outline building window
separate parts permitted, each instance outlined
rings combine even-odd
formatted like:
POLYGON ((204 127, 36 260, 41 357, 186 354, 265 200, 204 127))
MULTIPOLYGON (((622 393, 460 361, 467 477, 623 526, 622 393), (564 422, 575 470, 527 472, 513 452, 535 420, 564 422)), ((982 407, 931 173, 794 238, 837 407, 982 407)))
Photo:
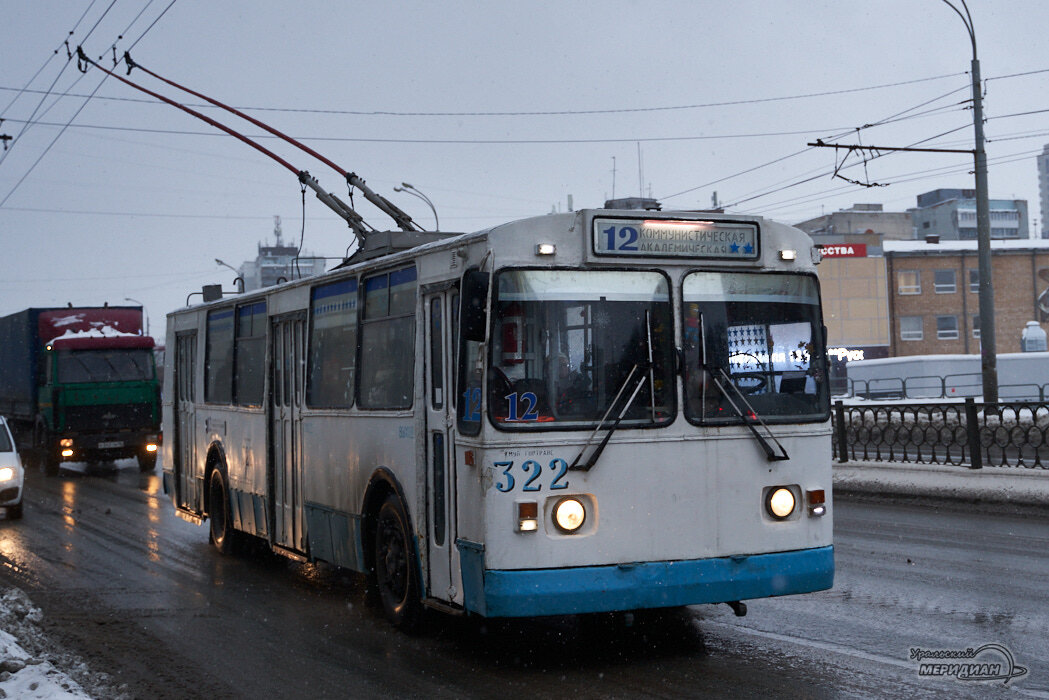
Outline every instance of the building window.
POLYGON ((934 270, 934 289, 936 294, 953 293, 956 291, 956 279, 954 270, 934 270))
POLYGON ((975 293, 979 293, 979 269, 969 269, 969 288, 970 292, 975 293))
POLYGON ((980 317, 978 314, 972 316, 972 338, 980 338, 980 317))
POLYGON ((936 316, 937 328, 937 338, 942 340, 945 339, 956 339, 959 337, 958 326, 958 321, 956 316, 951 315, 949 316, 936 316))
POLYGON ((923 340, 923 320, 921 316, 905 316, 900 318, 900 339, 903 341, 918 341, 923 340))
POLYGON ((898 294, 903 295, 916 295, 921 293, 920 272, 915 270, 902 270, 898 272, 898 294))

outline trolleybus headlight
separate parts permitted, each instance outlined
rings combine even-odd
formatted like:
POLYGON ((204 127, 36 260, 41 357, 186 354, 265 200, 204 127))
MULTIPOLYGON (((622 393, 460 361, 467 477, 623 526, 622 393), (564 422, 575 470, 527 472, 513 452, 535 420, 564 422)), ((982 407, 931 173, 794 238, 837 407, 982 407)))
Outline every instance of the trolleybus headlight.
POLYGON ((553 512, 554 521, 557 526, 562 532, 569 533, 575 532, 584 524, 586 517, 586 511, 582 502, 575 498, 568 497, 561 500, 555 505, 553 512))
POLYGON ((152 453, 157 451, 158 447, 156 444, 148 443, 150 444, 146 444, 145 448, 146 452, 152 453))
POLYGON ((796 503, 796 499, 794 494, 788 487, 775 487, 768 492, 765 505, 768 512, 772 517, 778 520, 782 520, 787 518, 793 513, 796 503))

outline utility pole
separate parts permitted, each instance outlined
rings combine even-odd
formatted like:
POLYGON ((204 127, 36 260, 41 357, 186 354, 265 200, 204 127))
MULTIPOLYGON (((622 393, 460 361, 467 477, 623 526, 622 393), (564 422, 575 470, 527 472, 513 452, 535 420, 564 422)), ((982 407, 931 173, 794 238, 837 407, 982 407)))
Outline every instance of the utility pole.
MULTIPOLYGON (((831 144, 818 140, 814 143, 808 143, 809 147, 827 147, 861 153, 868 152, 875 156, 884 151, 898 151, 952 153, 969 153, 974 155, 977 225, 979 287, 979 310, 983 401, 987 403, 998 403, 998 385, 992 268, 987 163, 983 125, 983 113, 980 68, 972 19, 965 0, 958 0, 964 10, 964 14, 949 0, 943 0, 963 21, 970 37, 973 55, 971 65, 975 149, 970 150, 831 144)), ((844 164, 844 160, 836 166, 834 176, 841 177, 838 173, 844 164)))
POLYGON ((950 2, 946 3, 961 16, 971 39, 973 54, 971 63, 975 148, 975 174, 978 250, 981 361, 984 403, 998 403, 998 384, 996 354, 996 338, 994 318, 994 300, 992 278, 992 263, 990 239, 989 194, 983 120, 982 95, 980 69, 972 20, 964 0, 960 0, 966 13, 964 17, 950 2))

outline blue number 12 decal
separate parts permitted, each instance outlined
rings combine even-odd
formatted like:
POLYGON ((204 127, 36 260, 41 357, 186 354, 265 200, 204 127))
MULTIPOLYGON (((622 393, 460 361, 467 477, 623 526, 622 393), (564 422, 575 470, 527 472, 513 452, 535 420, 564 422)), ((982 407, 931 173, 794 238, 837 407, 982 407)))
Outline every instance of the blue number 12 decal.
POLYGON ((536 394, 532 392, 525 392, 521 394, 513 393, 504 397, 508 403, 508 410, 507 421, 537 421, 539 417, 538 408, 538 400, 536 394), (519 415, 519 408, 521 403, 527 404, 523 415, 519 415))
POLYGON ((611 226, 601 232, 607 236, 607 250, 614 251, 618 250, 622 251, 637 252, 638 250, 636 243, 639 236, 638 230, 630 226, 619 228, 615 226, 611 226), (617 241, 617 238, 625 240, 617 241))

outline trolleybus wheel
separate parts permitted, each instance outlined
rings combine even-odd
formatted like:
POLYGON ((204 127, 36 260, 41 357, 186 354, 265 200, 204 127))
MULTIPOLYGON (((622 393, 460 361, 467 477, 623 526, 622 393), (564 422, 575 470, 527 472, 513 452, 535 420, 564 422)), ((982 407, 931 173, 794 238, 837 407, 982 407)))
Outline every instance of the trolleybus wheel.
POLYGON ((400 500, 394 495, 389 495, 380 508, 375 530, 375 567, 376 585, 385 615, 396 628, 412 631, 418 624, 421 613, 421 604, 414 552, 407 518, 400 500))
POLYGON ((225 474, 222 469, 217 468, 212 471, 208 487, 208 512, 210 523, 209 540, 221 554, 232 554, 235 550, 238 540, 238 533, 233 529, 229 506, 229 500, 225 474))

